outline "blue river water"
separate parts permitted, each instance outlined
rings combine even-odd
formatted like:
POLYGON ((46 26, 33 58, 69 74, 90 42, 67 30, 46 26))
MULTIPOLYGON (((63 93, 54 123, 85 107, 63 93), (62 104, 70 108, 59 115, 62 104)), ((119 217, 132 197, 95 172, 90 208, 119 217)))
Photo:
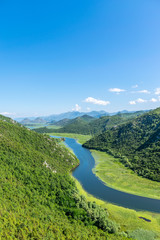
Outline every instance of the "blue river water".
POLYGON ((160 200, 153 199, 130 194, 120 191, 116 190, 105 185, 105 183, 100 180, 92 171, 95 165, 95 161, 91 153, 88 149, 85 148, 74 139, 70 138, 65 138, 65 142, 66 146, 72 149, 74 153, 80 161, 80 165, 72 172, 72 174, 81 184, 86 191, 96 197, 103 200, 123 207, 137 210, 141 210, 155 212, 160 213, 160 200))

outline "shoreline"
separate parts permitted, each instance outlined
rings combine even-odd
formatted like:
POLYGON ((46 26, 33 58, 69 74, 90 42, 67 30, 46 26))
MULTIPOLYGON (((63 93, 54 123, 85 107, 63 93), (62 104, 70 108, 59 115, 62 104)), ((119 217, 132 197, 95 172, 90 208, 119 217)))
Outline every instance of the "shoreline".
MULTIPOLYGON (((95 162, 94 168, 92 170, 93 174, 108 187, 126 193, 157 200, 160 200, 160 182, 156 182, 139 176, 135 174, 132 170, 128 169, 114 157, 104 152, 96 150, 91 149, 87 149, 90 151, 95 162), (116 173, 114 170, 116 167, 116 173)), ((82 145, 81 141, 83 137, 83 135, 77 134, 64 134, 59 134, 62 135, 58 137, 64 137, 73 138, 75 139, 77 143, 82 145)), ((84 134, 85 138, 87 137, 84 134)))
MULTIPOLYGON (((105 185, 114 189, 117 190, 127 193, 137 195, 135 196, 140 196, 148 198, 160 200, 160 183, 144 178, 143 178, 139 176, 134 173, 131 173, 131 170, 123 166, 122 163, 118 162, 116 158, 116 162, 109 161, 114 164, 114 168, 117 165, 120 169, 121 167, 123 172, 124 171, 127 175, 128 173, 128 178, 131 177, 136 179, 137 182, 138 180, 142 182, 139 186, 135 186, 138 187, 142 185, 144 181, 147 186, 147 184, 152 185, 153 183, 154 187, 156 184, 159 191, 159 193, 158 195, 149 193, 140 192, 140 190, 137 192, 136 193, 137 187, 135 190, 130 188, 126 189, 125 188, 123 185, 117 186, 118 183, 117 178, 116 181, 116 185, 115 183, 111 184, 107 181, 105 181, 105 175, 103 176, 102 177, 103 173, 104 170, 100 169, 103 167, 103 163, 104 159, 100 159, 102 155, 106 157, 106 161, 108 156, 109 159, 109 157, 115 159, 114 157, 104 152, 89 149, 95 161, 95 165, 92 171, 105 185), (95 156, 98 155, 100 156, 95 156)), ((104 166, 104 168, 106 171, 105 174, 112 175, 111 177, 113 182, 115 177, 116 178, 116 176, 113 176, 113 173, 106 170, 106 169, 104 166)), ((148 191, 153 190, 153 185, 152 187, 147 189, 148 191)), ((108 178, 107 176, 106 178, 108 178)))

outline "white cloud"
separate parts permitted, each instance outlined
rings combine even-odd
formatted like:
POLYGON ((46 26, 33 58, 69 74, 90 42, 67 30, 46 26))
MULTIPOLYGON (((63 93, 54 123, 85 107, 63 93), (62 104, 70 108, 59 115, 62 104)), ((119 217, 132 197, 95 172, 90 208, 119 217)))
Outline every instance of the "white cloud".
POLYGON ((136 102, 141 103, 147 102, 148 101, 140 98, 139 97, 136 101, 136 102))
POLYGON ((134 105, 138 103, 143 103, 148 101, 140 98, 139 98, 136 100, 130 101, 129 103, 130 105, 134 105))
POLYGON ((142 91, 138 91, 138 93, 141 93, 150 94, 150 91, 146 90, 140 90, 142 91))
POLYGON ((136 101, 130 101, 129 104, 131 105, 135 105, 136 103, 136 101))
POLYGON ((158 100, 154 98, 153 98, 149 101, 153 102, 157 102, 158 100))
POLYGON ((160 88, 156 88, 155 93, 156 95, 160 95, 160 88))
POLYGON ((119 94, 121 92, 123 92, 127 90, 116 88, 110 88, 109 91, 112 92, 119 94))
POLYGON ((88 106, 87 109, 87 111, 90 111, 91 110, 88 106))
POLYGON ((151 102, 155 103, 156 102, 159 100, 160 102, 160 96, 158 96, 158 99, 153 98, 149 100, 145 100, 141 98, 139 98, 136 100, 130 101, 129 103, 130 105, 134 105, 138 103, 142 103, 151 102))
POLYGON ((72 111, 80 111, 81 109, 81 107, 77 104, 75 104, 75 108, 72 109, 72 111))
POLYGON ((103 105, 104 106, 110 104, 110 103, 111 102, 107 101, 96 99, 92 97, 89 97, 84 100, 84 101, 88 103, 92 103, 98 105, 103 105))
POLYGON ((132 88, 138 88, 138 87, 137 83, 136 85, 132 86, 132 88))

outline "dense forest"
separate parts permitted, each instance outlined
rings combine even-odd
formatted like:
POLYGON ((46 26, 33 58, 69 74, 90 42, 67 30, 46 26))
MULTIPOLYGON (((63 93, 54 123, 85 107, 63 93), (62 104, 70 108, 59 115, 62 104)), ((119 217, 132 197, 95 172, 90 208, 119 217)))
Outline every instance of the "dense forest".
POLYGON ((69 172, 79 164, 78 159, 67 149, 55 139, 51 138, 46 135, 42 135, 25 128, 11 119, 0 116, 0 203, 0 211, 1 215, 0 222, 0 238, 3 239, 64 239, 106 239, 109 233, 109 239, 127 239, 119 234, 119 228, 116 223, 110 220, 108 214, 107 209, 104 209, 92 202, 87 202, 85 198, 79 194, 74 182, 70 176, 69 172))
POLYGON ((151 111, 140 116, 126 123, 122 124, 118 126, 115 126, 110 129, 86 142, 83 146, 88 148, 95 149, 107 152, 119 158, 126 166, 130 168, 139 175, 156 181, 160 181, 160 160, 159 162, 160 156, 160 107, 158 109, 151 111))
POLYGON ((92 135, 99 134, 114 126, 124 122, 126 122, 130 119, 132 119, 142 114, 143 112, 141 111, 137 111, 139 112, 129 113, 122 113, 112 116, 105 116, 101 117, 98 119, 85 115, 81 117, 77 117, 77 118, 71 120, 67 119, 62 120, 56 123, 53 123, 58 126, 60 126, 61 124, 62 127, 58 129, 50 129, 46 127, 43 127, 34 129, 36 132, 41 133, 50 133, 54 132, 63 133, 72 133, 88 135, 92 135))

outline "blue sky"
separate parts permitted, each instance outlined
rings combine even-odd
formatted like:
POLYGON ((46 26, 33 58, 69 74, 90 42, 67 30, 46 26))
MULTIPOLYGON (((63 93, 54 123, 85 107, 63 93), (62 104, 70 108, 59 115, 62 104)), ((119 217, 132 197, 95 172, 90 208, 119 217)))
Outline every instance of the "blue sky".
POLYGON ((75 110, 83 111, 98 110, 103 110, 111 112, 127 109, 128 110, 135 110, 156 108, 160 106, 160 9, 160 1, 158 0, 83 0, 58 1, 50 0, 43 1, 39 0, 16 1, 0 1, 0 84, 1 88, 0 99, 0 113, 12 116, 38 116, 75 110))

